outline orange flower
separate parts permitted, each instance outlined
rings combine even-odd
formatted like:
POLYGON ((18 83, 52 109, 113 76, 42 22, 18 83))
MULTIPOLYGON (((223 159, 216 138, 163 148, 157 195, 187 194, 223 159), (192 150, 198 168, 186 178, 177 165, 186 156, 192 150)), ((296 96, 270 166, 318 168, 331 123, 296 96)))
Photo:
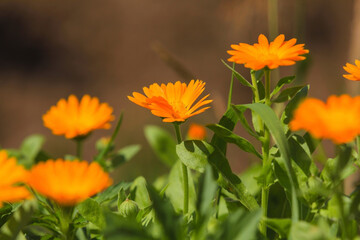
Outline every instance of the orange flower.
POLYGON ((24 186, 20 186, 17 184, 26 182, 28 174, 22 165, 17 165, 15 158, 8 158, 7 152, 4 150, 0 150, 0 180, 1 178, 0 185, 0 208, 3 202, 15 202, 26 199, 30 198, 30 194, 28 190, 24 186))
POLYGON ((355 64, 357 65, 353 65, 349 63, 346 63, 346 66, 342 67, 350 74, 344 74, 343 77, 349 80, 358 81, 360 81, 360 60, 355 60, 355 64))
POLYGON ((83 96, 80 102, 74 95, 70 95, 67 102, 64 98, 59 100, 56 106, 52 106, 48 112, 43 117, 44 125, 53 131, 51 132, 56 135, 65 135, 66 138, 73 138, 86 135, 96 129, 106 129, 110 128, 109 122, 113 120, 114 116, 112 115, 113 109, 106 103, 100 103, 97 97, 92 98, 88 95, 83 96))
POLYGON ((72 206, 77 204, 103 190, 112 184, 112 181, 107 173, 103 171, 99 164, 95 162, 89 163, 85 161, 68 161, 61 159, 49 160, 45 162, 41 162, 35 166, 30 170, 30 174, 28 184, 38 192, 43 195, 55 201, 61 205, 72 206))
POLYGON ((146 96, 136 92, 133 92, 133 96, 128 96, 129 100, 143 107, 150 109, 153 115, 163 118, 163 122, 182 122, 194 115, 204 112, 204 111, 210 107, 205 107, 199 110, 199 108, 213 101, 211 100, 205 100, 209 95, 207 95, 194 104, 196 100, 204 90, 205 83, 199 80, 191 80, 189 84, 179 82, 178 80, 175 84, 171 83, 158 85, 157 83, 153 84, 148 88, 144 86, 143 90, 146 96))
POLYGON ((192 140, 204 140, 206 137, 206 130, 204 126, 197 124, 193 123, 190 125, 187 135, 188 133, 188 138, 192 140))
POLYGON ((317 138, 324 138, 331 139, 334 143, 339 144, 350 142, 360 133, 360 127, 359 123, 360 115, 360 97, 355 97, 353 98, 348 95, 343 95, 339 96, 330 96, 326 103, 323 102, 317 99, 309 98, 302 102, 296 110, 295 110, 293 118, 289 125, 291 130, 295 131, 298 130, 303 129, 307 131, 317 138))
POLYGON ((294 38, 288 41, 284 41, 285 38, 283 34, 282 34, 275 38, 275 40, 269 44, 268 39, 261 33, 258 38, 258 43, 251 45, 244 43, 240 43, 237 45, 234 44, 230 46, 235 50, 226 51, 233 56, 229 58, 228 61, 233 62, 240 64, 245 64, 245 67, 250 68, 254 70, 259 70, 265 67, 272 69, 278 68, 280 66, 287 66, 295 64, 295 61, 305 60, 305 56, 299 56, 309 52, 310 51, 303 48, 304 44, 299 44, 295 45, 297 40, 294 38))

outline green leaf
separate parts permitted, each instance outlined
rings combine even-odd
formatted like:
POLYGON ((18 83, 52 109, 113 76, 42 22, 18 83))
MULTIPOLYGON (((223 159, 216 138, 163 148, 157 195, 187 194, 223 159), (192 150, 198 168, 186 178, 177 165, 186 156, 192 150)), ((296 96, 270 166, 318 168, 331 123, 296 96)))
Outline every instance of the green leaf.
MULTIPOLYGON (((228 129, 228 130, 233 131, 236 124, 239 119, 238 115, 236 114, 232 108, 231 108, 227 110, 221 119, 220 118, 219 125, 220 125, 228 129)), ((217 146, 217 147, 222 153, 226 155, 227 143, 228 142, 224 141, 221 137, 216 134, 214 134, 212 138, 211 143, 213 146, 217 146)))
POLYGON ((139 208, 143 209, 151 205, 151 201, 147 188, 147 183, 145 178, 141 176, 139 177, 137 177, 133 182, 131 186, 130 191, 135 191, 135 197, 133 200, 138 204, 139 208))
POLYGON ((11 216, 14 210, 13 209, 12 205, 10 204, 6 204, 1 208, 0 209, 0 227, 2 227, 11 216))
POLYGON ((284 123, 287 124, 289 123, 292 118, 293 112, 297 107, 301 101, 305 99, 308 93, 309 87, 309 85, 306 85, 308 86, 304 86, 300 91, 299 90, 296 94, 288 103, 286 106, 281 118, 284 123))
POLYGON ((291 150, 292 157, 295 162, 308 177, 311 175, 310 168, 311 165, 314 164, 309 154, 308 149, 304 149, 303 147, 308 145, 305 145, 305 141, 301 136, 297 135, 293 135, 289 140, 290 152, 291 150))
POLYGON ((239 81, 242 85, 249 87, 253 89, 255 88, 239 73, 233 68, 227 64, 224 60, 221 60, 224 65, 231 70, 234 75, 239 81))
POLYGON ((45 140, 45 138, 41 135, 32 135, 28 137, 22 142, 20 149, 21 155, 22 153, 23 158, 19 159, 19 162, 24 165, 28 168, 32 166, 37 155, 40 151, 42 147, 45 140))
POLYGON ((255 196, 258 195, 261 190, 261 188, 258 184, 255 178, 255 176, 259 176, 262 172, 262 165, 260 164, 255 164, 245 169, 247 170, 242 171, 239 177, 250 192, 251 194, 255 196))
POLYGON ((109 240, 117 240, 121 239, 132 240, 155 240, 148 231, 139 224, 133 220, 126 218, 126 219, 120 216, 110 212, 105 213, 106 227, 104 231, 104 239, 109 240))
POLYGON ((346 145, 344 146, 339 147, 340 151, 340 152, 335 158, 331 158, 327 160, 323 169, 323 170, 320 175, 326 185, 330 187, 331 186, 335 186, 343 180, 357 171, 357 168, 354 166, 353 161, 354 160, 351 155, 352 147, 346 145))
POLYGON ((310 240, 335 240, 335 238, 330 238, 329 234, 318 227, 309 223, 302 221, 298 221, 300 222, 293 223, 290 230, 289 239, 294 240, 305 240, 303 239, 310 240))
MULTIPOLYGON (((248 123, 244 115, 244 113, 247 109, 248 108, 238 106, 240 107, 235 108, 231 108, 236 114, 238 117, 240 121, 240 122, 247 132, 251 135, 257 139, 260 137, 252 130, 252 129, 248 123)), ((234 129, 230 129, 231 131, 234 129)))
POLYGON ((111 171, 120 165, 131 160, 136 154, 140 151, 141 147, 140 145, 130 145, 121 149, 115 154, 112 157, 110 162, 109 163, 108 167, 109 169, 107 170, 111 171))
POLYGON ((121 182, 107 188, 107 189, 97 195, 94 199, 95 200, 100 204, 106 201, 115 199, 118 195, 118 192, 122 189, 127 190, 131 185, 131 183, 127 182, 121 182))
POLYGON ((300 90, 305 86, 294 86, 296 87, 291 87, 286 89, 281 92, 280 93, 275 99, 272 99, 272 102, 278 102, 276 103, 288 101, 289 100, 300 90))
POLYGON ((157 221, 160 223, 163 232, 162 239, 175 240, 179 239, 180 240, 185 239, 183 228, 181 227, 182 217, 176 214, 170 202, 165 200, 161 198, 154 188, 148 185, 148 191, 150 196, 153 201, 153 207, 157 221))
POLYGON ((189 141, 185 141, 182 143, 184 147, 183 151, 188 151, 190 155, 196 149, 202 151, 202 157, 206 156, 209 163, 221 174, 225 181, 221 181, 220 178, 219 184, 226 189, 236 195, 236 196, 243 205, 250 210, 256 209, 259 207, 257 202, 253 196, 249 192, 241 181, 232 171, 228 161, 221 151, 213 146, 209 144, 204 141, 194 140, 189 141))
MULTIPOLYGON (((299 211, 296 193, 299 187, 295 183, 296 177, 292 168, 291 161, 291 154, 289 146, 281 124, 273 110, 268 106, 264 104, 258 103, 249 104, 241 105, 250 109, 258 114, 263 121, 266 126, 269 130, 275 141, 279 149, 282 158, 285 163, 286 171, 289 178, 291 188, 292 200, 292 221, 295 222, 298 220, 299 216, 298 217, 299 211)), ((232 107, 237 108, 237 105, 232 107)))
POLYGON ((34 202, 32 201, 25 201, 13 214, 5 224, 1 227, 0 232, 0 239, 3 240, 12 240, 17 239, 17 237, 22 235, 21 230, 30 222, 32 215, 34 211, 34 202))
POLYGON ((266 218, 264 221, 267 226, 273 230, 278 233, 281 238, 286 238, 288 235, 290 230, 291 224, 291 219, 282 219, 270 218, 266 218))
MULTIPOLYGON (((165 194, 170 200, 176 212, 183 212, 184 198, 183 185, 183 181, 182 166, 181 161, 179 161, 173 165, 169 174, 168 179, 168 184, 165 190, 165 194)), ((192 175, 189 168, 188 170, 188 174, 189 196, 189 211, 190 213, 194 211, 195 211, 195 202, 196 194, 192 176, 192 175)))
POLYGON ((178 158, 175 149, 176 143, 173 138, 172 135, 163 129, 157 126, 151 125, 147 125, 144 130, 145 132, 145 136, 150 145, 159 159, 165 164, 170 167, 176 162, 178 158))
POLYGON ((102 212, 102 210, 100 204, 96 201, 90 198, 89 198, 78 205, 77 204, 77 208, 80 214, 87 220, 95 225, 101 229, 104 228, 105 224, 105 218, 102 212))
POLYGON ((236 144, 239 148, 246 152, 251 153, 258 157, 258 158, 262 159, 262 157, 256 150, 252 144, 247 140, 233 133, 233 132, 222 126, 217 124, 211 124, 206 126, 219 136, 223 138, 227 142, 236 144))
POLYGON ((216 191, 218 187, 214 179, 211 167, 208 164, 205 171, 200 177, 198 183, 198 190, 196 206, 197 212, 198 210, 196 225, 193 232, 192 237, 194 239, 206 239, 206 235, 208 224, 210 218, 216 210, 213 205, 214 200, 216 191))
POLYGON ((281 78, 278 82, 273 91, 270 95, 270 97, 272 97, 278 93, 285 84, 290 84, 295 78, 295 76, 286 76, 288 77, 281 78))
MULTIPOLYGON (((184 141, 176 146, 176 151, 178 156, 182 163, 184 163, 188 168, 201 172, 203 172, 205 167, 207 163, 207 156, 202 149, 199 148, 203 145, 192 144, 195 142, 187 140, 189 141, 184 141)), ((206 149, 210 147, 211 147, 209 143, 204 142, 205 147, 206 149)))
POLYGON ((253 240, 257 239, 256 236, 256 232, 259 222, 261 218, 261 211, 260 209, 250 212, 246 212, 242 209, 240 209, 228 216, 219 228, 222 231, 218 231, 217 235, 215 239, 230 240, 253 240))

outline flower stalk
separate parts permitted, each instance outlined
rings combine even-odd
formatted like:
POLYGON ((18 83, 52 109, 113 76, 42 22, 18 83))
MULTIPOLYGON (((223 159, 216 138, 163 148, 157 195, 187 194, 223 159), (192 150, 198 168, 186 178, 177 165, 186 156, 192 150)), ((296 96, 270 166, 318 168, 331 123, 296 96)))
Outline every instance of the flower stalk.
MULTIPOLYGON (((269 131, 261 119, 257 114, 256 116, 258 119, 258 128, 260 132, 261 136, 260 140, 262 145, 262 150, 263 162, 262 171, 265 176, 269 168, 270 162, 269 154, 270 136, 269 131)), ((267 219, 268 203, 269 193, 269 189, 266 182, 266 177, 264 177, 264 180, 261 193, 261 201, 262 215, 263 219, 267 219)), ((270 99, 270 70, 266 69, 265 72, 265 104, 271 106, 270 99)), ((254 70, 251 70, 250 74, 251 74, 252 83, 254 87, 254 92, 253 90, 254 98, 254 102, 256 103, 260 102, 260 98, 257 83, 257 81, 254 70)), ((261 222, 260 227, 260 231, 266 238, 267 234, 267 228, 265 223, 261 222)))
MULTIPOLYGON (((182 165, 183 183, 184 200, 183 209, 184 216, 185 215, 188 213, 189 198, 189 194, 188 177, 188 171, 187 167, 183 162, 182 165)), ((173 123, 175 130, 178 144, 180 144, 182 141, 181 133, 180 128, 180 124, 178 123, 173 123)))
POLYGON ((80 161, 81 159, 82 161, 83 155, 83 149, 84 139, 82 138, 80 139, 76 139, 76 155, 80 161))

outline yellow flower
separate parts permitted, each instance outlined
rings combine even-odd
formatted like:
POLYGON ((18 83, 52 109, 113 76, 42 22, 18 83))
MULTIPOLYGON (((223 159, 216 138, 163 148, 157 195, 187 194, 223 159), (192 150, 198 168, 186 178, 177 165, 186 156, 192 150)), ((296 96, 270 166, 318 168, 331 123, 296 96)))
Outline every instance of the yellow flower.
POLYGON ((163 118, 163 122, 182 122, 190 117, 201 113, 210 107, 205 107, 199 110, 199 108, 213 101, 205 99, 209 96, 209 94, 202 98, 195 104, 196 100, 204 90, 205 83, 199 80, 191 80, 189 84, 179 82, 178 80, 175 84, 171 83, 158 85, 157 83, 153 84, 148 88, 144 86, 143 90, 146 96, 136 92, 133 92, 133 96, 128 96, 129 100, 143 107, 150 109, 153 115, 163 118))
POLYGON ((17 165, 15 157, 9 158, 5 150, 0 150, 0 180, 1 178, 0 185, 0 208, 3 202, 16 202, 22 200, 27 199, 31 196, 29 192, 24 186, 20 186, 19 183, 25 183, 27 179, 28 173, 23 166, 17 165))
POLYGON ((100 103, 97 97, 92 98, 88 95, 83 96, 80 102, 74 95, 70 95, 67 102, 64 98, 59 100, 56 106, 52 106, 48 112, 43 117, 44 125, 53 131, 51 132, 56 135, 65 135, 66 138, 72 138, 86 135, 96 129, 106 129, 110 128, 109 122, 113 120, 114 116, 112 115, 113 109, 106 103, 100 103))
POLYGON ((272 69, 278 68, 280 66, 287 66, 295 64, 295 61, 305 60, 305 56, 299 56, 309 52, 309 50, 304 49, 304 44, 299 44, 295 45, 297 40, 294 38, 288 41, 284 41, 285 38, 283 34, 276 37, 274 41, 269 43, 268 39, 261 33, 258 38, 258 43, 251 45, 244 43, 240 43, 237 45, 234 44, 230 46, 235 50, 226 51, 233 56, 229 58, 228 61, 233 62, 240 64, 244 64, 248 68, 255 70, 259 70, 265 67, 272 69))
POLYGON ((187 134, 189 139, 194 140, 204 140, 206 137, 206 130, 204 126, 198 124, 192 123, 190 126, 187 134))
POLYGON ((350 142, 360 133, 360 127, 359 123, 360 115, 360 97, 355 97, 353 98, 348 95, 342 95, 340 96, 330 96, 326 103, 323 102, 317 99, 309 98, 302 102, 294 112, 294 116, 289 125, 291 130, 295 131, 302 129, 307 131, 315 137, 318 138, 322 138, 331 139, 334 143, 339 144, 350 142))
POLYGON ((72 206, 77 204, 103 190, 112 184, 112 181, 107 173, 103 171, 99 164, 95 162, 89 163, 85 161, 68 161, 61 159, 49 160, 45 162, 42 162, 36 165, 31 169, 28 183, 31 187, 41 194, 55 201, 61 205, 68 206, 72 206))
POLYGON ((346 66, 342 67, 350 74, 344 74, 343 77, 349 80, 358 81, 360 81, 360 60, 355 60, 355 65, 349 64, 351 63, 346 63, 346 66))

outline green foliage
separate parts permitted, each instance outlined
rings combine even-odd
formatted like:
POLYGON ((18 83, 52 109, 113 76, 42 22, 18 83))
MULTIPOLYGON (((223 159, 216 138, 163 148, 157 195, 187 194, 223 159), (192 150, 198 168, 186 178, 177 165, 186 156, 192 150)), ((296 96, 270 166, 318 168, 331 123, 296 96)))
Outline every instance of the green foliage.
MULTIPOLYGON (((6 223, 1 227, 0 232, 0 239, 5 240, 21 239, 25 239, 22 230, 30 221, 31 220, 31 216, 33 213, 35 209, 34 202, 28 201, 23 204, 16 209, 8 219, 6 223)), ((5 214, 7 215, 9 214, 8 210, 5 214)))
MULTIPOLYGON (((176 212, 182 212, 184 207, 183 200, 184 196, 183 187, 183 179, 181 162, 179 160, 178 162, 174 164, 170 171, 168 178, 168 184, 165 190, 165 194, 166 196, 171 202, 176 212)), ((193 212, 195 209, 195 201, 196 195, 195 188, 193 182, 193 178, 191 174, 191 172, 188 168, 189 184, 189 212, 193 212)))
MULTIPOLYGON (((360 189, 359 185, 350 195, 345 194, 343 189, 344 181, 357 172, 360 165, 359 155, 360 137, 356 145, 352 143, 337 145, 333 157, 328 158, 323 151, 321 140, 315 139, 308 133, 300 134, 290 131, 289 124, 298 105, 307 97, 309 86, 287 86, 294 82, 295 76, 282 77, 276 84, 270 84, 270 70, 266 67, 258 71, 250 70, 251 83, 232 67, 222 61, 239 83, 251 89, 253 96, 250 104, 231 105, 233 85, 233 78, 231 83, 228 108, 218 123, 211 123, 206 126, 214 133, 210 141, 190 140, 182 141, 180 131, 181 122, 174 122, 177 142, 172 134, 160 127, 151 125, 145 127, 144 134, 155 155, 169 168, 169 172, 160 176, 153 182, 141 176, 137 177, 130 182, 121 181, 73 206, 63 206, 51 199, 46 198, 27 186, 35 198, 14 204, 4 203, 0 209, 0 240, 115 240, 119 239, 140 240, 238 240, 266 239, 273 240, 285 239, 294 240, 306 239, 313 240, 360 239, 359 231, 360 213, 360 189), (236 145, 240 151, 250 153, 255 162, 240 174, 233 172, 227 156, 227 147, 229 143, 236 145), (234 129, 238 123, 251 137, 251 141, 235 133, 234 129), (276 114, 272 107, 280 102, 280 107, 283 111, 276 114), (246 114, 247 110, 251 110, 251 121, 246 114), (322 154, 321 162, 317 160, 316 154, 322 154)), ((133 144, 118 149, 114 144, 124 116, 121 114, 111 138, 98 140, 95 146, 98 152, 93 159, 101 165, 105 171, 110 173, 132 159, 141 149, 140 145, 133 144)), ((9 149, 8 153, 18 159, 19 163, 29 168, 40 161, 45 161, 52 157, 43 150, 44 137, 40 135, 31 135, 24 140, 19 149, 9 149)), ((77 155, 65 154, 64 158, 70 161, 78 159, 81 154, 78 150, 77 155)), ((74 140, 85 140, 86 135, 74 140)))
POLYGON ((154 152, 161 161, 166 165, 170 167, 176 163, 177 157, 175 149, 176 143, 173 137, 166 131, 159 127, 151 125, 147 125, 144 130, 146 138, 152 148, 154 152))
POLYGON ((239 136, 234 133, 226 128, 220 125, 216 124, 211 124, 206 126, 213 131, 216 134, 226 141, 226 142, 235 144, 241 149, 246 152, 252 153, 253 154, 262 160, 262 156, 258 153, 253 145, 248 141, 246 139, 239 136))
POLYGON ((99 203, 96 201, 92 199, 88 199, 78 205, 77 209, 82 216, 88 221, 92 223, 101 229, 104 228, 105 224, 105 217, 103 216, 103 212, 99 203))

